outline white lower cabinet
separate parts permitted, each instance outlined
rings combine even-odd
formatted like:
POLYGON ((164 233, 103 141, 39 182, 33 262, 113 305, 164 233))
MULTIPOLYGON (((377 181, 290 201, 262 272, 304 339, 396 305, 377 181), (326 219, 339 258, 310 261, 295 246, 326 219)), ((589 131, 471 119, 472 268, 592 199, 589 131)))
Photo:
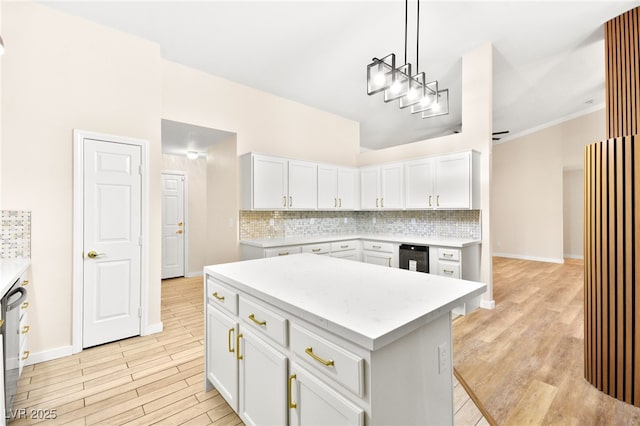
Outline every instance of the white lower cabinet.
POLYGON ((335 390, 325 384, 319 379, 295 362, 291 364, 289 404, 290 424, 298 426, 314 424, 315 425, 330 425, 341 426, 353 425, 364 426, 364 410, 352 403, 335 390))
POLYGON ((287 425, 287 407, 286 403, 287 387, 287 357, 269 344, 263 341, 250 331, 246 330, 241 330, 238 349, 240 353, 239 357, 240 373, 239 377, 240 405, 240 415, 246 424, 255 425, 287 425))
POLYGON ((218 391, 234 410, 237 412, 239 408, 238 401, 238 362, 236 352, 236 338, 238 335, 238 322, 222 312, 217 308, 208 303, 207 308, 207 319, 206 323, 207 333, 207 379, 215 386, 218 391))
POLYGON ((366 263, 389 267, 398 267, 398 244, 383 242, 365 240, 363 243, 363 262, 366 263))

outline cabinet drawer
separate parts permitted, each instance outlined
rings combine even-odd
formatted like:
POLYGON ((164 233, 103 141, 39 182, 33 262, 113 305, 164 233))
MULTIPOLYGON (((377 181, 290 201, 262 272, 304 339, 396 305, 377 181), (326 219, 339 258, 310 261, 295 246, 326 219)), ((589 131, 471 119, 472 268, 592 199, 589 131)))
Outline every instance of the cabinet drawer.
POLYGON ((263 305, 256 302, 249 301, 243 296, 239 301, 240 318, 252 327, 273 340, 283 346, 287 346, 287 320, 263 305))
POLYGON ((358 241, 338 241, 340 242, 335 242, 331 243, 331 252, 335 252, 347 250, 354 250, 358 248, 358 241))
POLYGON ((294 254, 301 253, 301 246, 289 246, 287 247, 280 247, 268 248, 264 250, 265 256, 266 258, 271 257, 282 256, 294 254))
POLYGON ((363 241, 363 248, 364 250, 368 250, 393 253, 393 244, 374 241, 363 241))
POLYGON ((302 360, 324 374, 334 379, 359 396, 363 396, 364 392, 364 360, 360 357, 347 351, 335 344, 293 323, 291 329, 291 351, 302 360))
POLYGON ((314 244, 302 246, 302 252, 305 253, 322 254, 326 254, 330 252, 330 244, 328 243, 325 243, 321 244, 314 244))
POLYGON ((207 295, 208 303, 214 306, 218 306, 223 308, 234 315, 237 315, 238 311, 238 293, 217 281, 209 277, 207 279, 207 295))
POLYGON ((460 264, 458 263, 438 262, 438 275, 455 278, 461 278, 460 269, 460 264))
POLYGON ((439 248, 438 251, 438 257, 439 259, 455 261, 460 261, 460 250, 458 249, 446 248, 439 248))

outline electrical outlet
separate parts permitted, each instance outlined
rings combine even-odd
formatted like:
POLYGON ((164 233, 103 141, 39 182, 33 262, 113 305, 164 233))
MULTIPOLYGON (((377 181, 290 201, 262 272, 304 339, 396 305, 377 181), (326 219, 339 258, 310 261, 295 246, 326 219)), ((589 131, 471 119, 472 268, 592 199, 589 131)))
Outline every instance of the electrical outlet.
POLYGON ((450 356, 449 352, 449 348, 446 342, 442 343, 438 346, 438 354, 439 368, 438 370, 439 374, 447 374, 449 370, 450 356))
POLYGON ((376 224, 376 217, 372 217, 372 223, 375 224, 376 224))
POLYGON ((344 219, 344 224, 347 224, 348 223, 348 219, 346 216, 344 219))
POLYGON ((315 222, 315 219, 314 218, 310 218, 310 223, 312 226, 315 222))
POLYGON ((272 226, 274 226, 275 222, 274 219, 270 219, 269 221, 269 225, 272 226))
POLYGON ((411 220, 411 224, 414 225, 416 224, 416 218, 412 218, 411 220))

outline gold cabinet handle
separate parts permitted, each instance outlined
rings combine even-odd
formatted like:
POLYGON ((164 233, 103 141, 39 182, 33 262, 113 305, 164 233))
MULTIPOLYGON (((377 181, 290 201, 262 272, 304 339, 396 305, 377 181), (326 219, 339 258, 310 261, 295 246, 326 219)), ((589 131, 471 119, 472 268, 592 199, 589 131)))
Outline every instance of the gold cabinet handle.
POLYGON ((382 247, 383 246, 376 245, 372 245, 372 248, 377 249, 381 249, 382 247))
POLYGON ((337 207, 338 205, 337 198, 334 198, 334 207, 337 207))
POLYGON ((315 252, 320 252, 321 250, 321 248, 315 248, 317 249, 312 249, 312 252, 317 253, 315 252))
POLYGON ((341 207, 341 198, 339 198, 338 201, 338 207, 341 207))
POLYGON ((289 207, 292 207, 292 196, 289 196, 289 207))
POLYGON ((454 272, 455 271, 451 270, 444 269, 443 272, 447 274, 453 274, 454 272))
POLYGON ((23 280, 22 282, 22 286, 25 286, 29 284, 29 280, 23 280))
POLYGON ((234 352, 234 348, 232 348, 232 335, 234 334, 235 330, 234 328, 230 328, 228 331, 228 350, 231 354, 232 353, 234 352))
POLYGON ((29 302, 24 302, 21 306, 22 309, 27 309, 29 305, 29 302))
POLYGON ((24 350, 23 355, 21 359, 22 361, 26 360, 29 356, 30 355, 30 351, 25 351, 24 350))
POLYGON ((282 252, 278 253, 278 256, 282 256, 289 255, 289 252, 282 252))
POLYGON ((339 247, 344 249, 346 248, 349 248, 349 245, 342 245, 339 247))
POLYGON ((384 208, 384 198, 381 198, 381 208, 384 208))
POLYGON ((184 232, 182 231, 184 230, 180 229, 176 231, 177 234, 181 234, 184 232))
POLYGON ((29 332, 30 328, 30 326, 28 325, 26 325, 23 327, 22 334, 27 334, 29 332))
POLYGON ((432 195, 429 195, 428 198, 428 206, 431 207, 432 207, 432 195))
POLYGON ((266 326, 267 322, 265 321, 261 321, 255 318, 255 316, 253 313, 249 315, 248 318, 256 324, 260 326, 266 326))
POLYGON ((380 199, 376 198, 376 208, 380 207, 379 206, 379 201, 378 200, 380 199))
POLYGON ((97 253, 96 251, 92 250, 87 253, 87 256, 92 259, 97 257, 102 256, 105 254, 103 253, 97 253))
POLYGON ((298 377, 294 374, 289 377, 288 397, 289 405, 289 409, 293 409, 297 408, 297 404, 292 401, 292 395, 293 381, 298 377))
POLYGON ((311 346, 307 346, 305 350, 305 353, 320 363, 326 366, 334 366, 334 361, 331 359, 327 360, 323 359, 315 354, 314 355, 313 350, 311 346))
POLYGON ((283 196, 283 207, 286 207, 286 196, 283 196))
POLYGON ((242 360, 243 358, 243 357, 240 352, 240 341, 243 337, 243 333, 239 333, 236 338, 236 350, 237 348, 236 355, 236 359, 238 360, 242 360))
POLYGON ((440 205, 439 200, 439 195, 437 195, 436 200, 436 204, 439 208, 440 205))
POLYGON ((391 267, 392 265, 392 259, 390 256, 388 259, 388 266, 391 267))
POLYGON ((212 296, 216 298, 216 299, 220 301, 224 301, 225 299, 225 297, 218 294, 218 292, 214 292, 213 294, 212 292, 212 296))
POLYGON ((449 258, 453 257, 453 254, 451 253, 443 253, 443 257, 449 257, 449 258))
POLYGON ((2 327, 5 321, 1 319, 0 320, 0 327, 2 327))

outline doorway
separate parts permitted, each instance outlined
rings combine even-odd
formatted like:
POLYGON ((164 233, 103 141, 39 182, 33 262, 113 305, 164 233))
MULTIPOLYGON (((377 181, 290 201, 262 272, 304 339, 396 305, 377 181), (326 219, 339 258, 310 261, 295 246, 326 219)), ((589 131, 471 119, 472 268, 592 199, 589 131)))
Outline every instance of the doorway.
POLYGON ((185 252, 185 241, 187 237, 185 194, 186 178, 185 174, 180 172, 166 172, 161 174, 162 206, 162 279, 181 277, 185 276, 186 253, 185 252))

